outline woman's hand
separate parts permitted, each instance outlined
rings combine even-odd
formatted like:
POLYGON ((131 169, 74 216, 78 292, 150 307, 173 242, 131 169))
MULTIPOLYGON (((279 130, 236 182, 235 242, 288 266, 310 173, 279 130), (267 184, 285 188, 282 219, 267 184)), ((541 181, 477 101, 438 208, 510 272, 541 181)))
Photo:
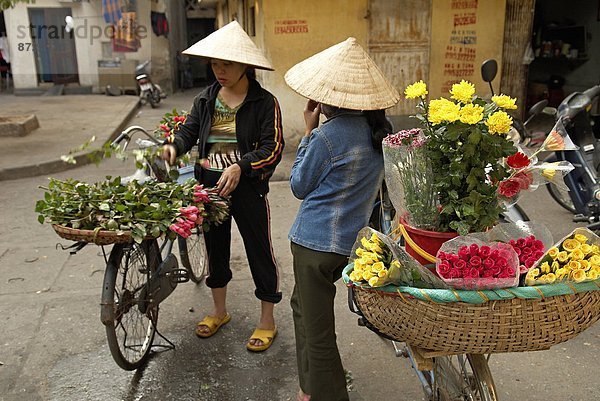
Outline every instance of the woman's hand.
POLYGON ((234 191, 238 184, 240 180, 241 172, 241 167, 237 164, 233 164, 224 170, 221 176, 217 182, 217 187, 221 196, 226 196, 230 194, 234 191))
POLYGON ((319 123, 319 119, 321 111, 321 104, 313 100, 309 99, 306 107, 303 113, 304 113, 305 124, 306 124, 305 136, 310 136, 312 130, 318 127, 319 123))
POLYGON ((165 160, 170 165, 174 165, 176 160, 177 152, 175 146, 167 144, 162 146, 162 152, 160 156, 163 160, 165 160))

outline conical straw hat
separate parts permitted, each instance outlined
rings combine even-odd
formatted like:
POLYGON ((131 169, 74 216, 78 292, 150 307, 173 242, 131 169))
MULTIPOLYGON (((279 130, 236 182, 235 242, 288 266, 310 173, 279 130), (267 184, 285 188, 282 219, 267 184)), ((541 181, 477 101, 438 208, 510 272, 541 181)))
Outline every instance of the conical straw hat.
POLYGON ((346 40, 316 54, 297 64, 288 70, 284 77, 286 82, 294 91, 307 98, 329 105, 356 110, 374 110, 390 108, 400 100, 399 92, 388 82, 379 68, 359 44, 355 38, 351 37, 346 40))
POLYGON ((237 21, 232 21, 182 52, 183 54, 237 62, 255 67, 260 69, 273 70, 271 63, 266 58, 258 47, 254 43, 237 21))

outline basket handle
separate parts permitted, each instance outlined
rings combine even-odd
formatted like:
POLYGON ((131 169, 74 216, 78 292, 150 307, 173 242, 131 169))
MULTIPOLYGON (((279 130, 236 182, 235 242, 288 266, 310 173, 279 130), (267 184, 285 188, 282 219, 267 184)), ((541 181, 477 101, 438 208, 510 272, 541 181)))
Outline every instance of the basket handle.
POLYGON ((404 225, 400 224, 399 228, 401 232, 401 236, 404 236, 405 240, 416 253, 428 261, 432 263, 436 263, 436 257, 430 254, 417 245, 410 237, 404 225))

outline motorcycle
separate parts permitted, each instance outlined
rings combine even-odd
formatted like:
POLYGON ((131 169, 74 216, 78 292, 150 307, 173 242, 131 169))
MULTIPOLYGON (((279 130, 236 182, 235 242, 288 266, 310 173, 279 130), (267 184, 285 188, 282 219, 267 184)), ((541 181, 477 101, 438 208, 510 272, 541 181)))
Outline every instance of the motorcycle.
POLYGON ((551 196, 560 206, 574 214, 573 222, 587 222, 590 229, 600 230, 600 183, 598 177, 600 169, 600 115, 591 114, 593 104, 600 96, 600 85, 597 85, 582 92, 575 92, 566 97, 558 106, 555 117, 556 122, 561 122, 569 136, 578 149, 565 151, 555 151, 544 159, 545 162, 569 161, 575 168, 563 178, 568 190, 553 183, 548 183, 547 188, 551 196))
POLYGON ((139 87, 141 104, 149 103, 152 108, 156 108, 162 99, 166 98, 166 95, 159 85, 153 83, 149 74, 146 70, 150 63, 150 60, 138 65, 135 70, 136 78, 139 87))

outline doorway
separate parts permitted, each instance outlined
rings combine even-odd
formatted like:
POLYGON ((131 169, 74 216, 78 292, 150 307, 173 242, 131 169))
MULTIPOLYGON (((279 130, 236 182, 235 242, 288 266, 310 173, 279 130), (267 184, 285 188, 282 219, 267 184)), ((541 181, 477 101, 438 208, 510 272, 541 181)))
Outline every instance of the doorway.
MULTIPOLYGON (((212 33, 215 29, 215 18, 187 18, 187 47, 191 46, 200 40, 212 33)), ((205 60, 197 57, 189 57, 189 68, 191 72, 191 77, 194 87, 200 87, 208 85, 215 81, 215 78, 209 65, 205 60)))
POLYGON ((535 6, 534 20, 531 45, 533 53, 533 60, 529 66, 529 71, 527 91, 527 109, 541 99, 548 99, 550 106, 557 107, 565 97, 574 92, 580 92, 600 83, 600 47, 592 44, 592 40, 597 41, 600 36, 600 1, 577 1, 565 2, 561 0, 537 0, 535 6))
POLYGON ((46 82, 58 84, 79 83, 78 69, 73 31, 66 33, 65 28, 65 17, 71 14, 71 8, 28 8, 29 18, 31 22, 31 35, 38 76, 38 82, 46 82))

